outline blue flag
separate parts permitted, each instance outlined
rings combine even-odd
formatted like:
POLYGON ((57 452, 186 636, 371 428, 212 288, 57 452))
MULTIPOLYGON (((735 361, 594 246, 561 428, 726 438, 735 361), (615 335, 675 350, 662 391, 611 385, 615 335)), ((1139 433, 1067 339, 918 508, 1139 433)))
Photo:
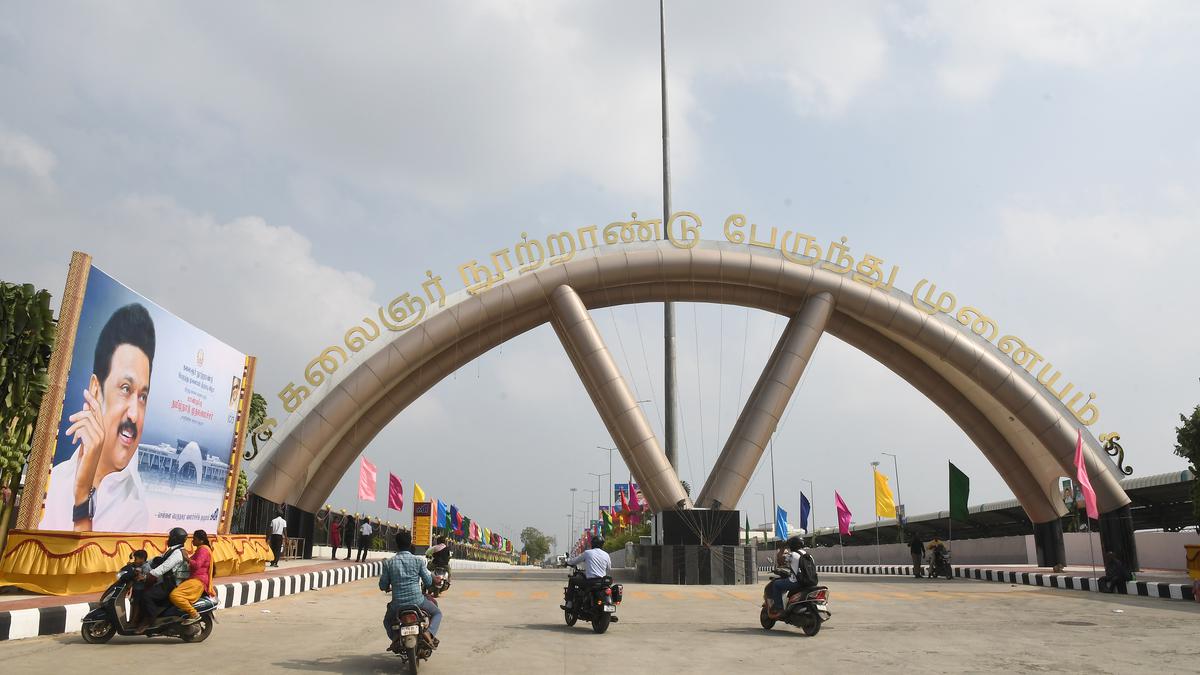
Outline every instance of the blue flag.
POLYGON ((787 512, 781 507, 777 505, 775 532, 777 538, 781 540, 786 540, 788 537, 787 512))
POLYGON ((801 491, 800 495, 801 499, 801 511, 800 526, 807 532, 812 532, 808 525, 811 512, 811 505, 807 497, 801 491))
POLYGON ((448 505, 440 499, 437 503, 437 516, 436 527, 439 529, 443 529, 447 527, 448 515, 448 505))

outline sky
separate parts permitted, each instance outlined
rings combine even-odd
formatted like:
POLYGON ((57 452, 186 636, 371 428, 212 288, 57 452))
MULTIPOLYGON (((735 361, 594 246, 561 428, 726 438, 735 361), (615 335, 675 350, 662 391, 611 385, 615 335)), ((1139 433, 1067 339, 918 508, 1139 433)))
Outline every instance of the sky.
MULTIPOLYGON (((518 241, 520 237, 662 211, 657 3, 645 1, 563 2, 508 1, 338 4, 239 3, 0 3, 0 278, 61 292, 71 250, 89 251, 102 269, 182 317, 259 360, 257 384, 278 419, 286 415, 275 392, 301 376, 308 361, 382 303, 417 286, 427 269, 451 279, 459 264, 518 241)), ((1103 418, 1092 432, 1118 431, 1136 476, 1186 468, 1172 453, 1178 414, 1200 403, 1200 362, 1193 262, 1200 253, 1200 90, 1194 84, 1200 64, 1200 6, 1188 2, 907 3, 675 2, 667 4, 673 206, 701 214, 710 240, 729 213, 830 240, 845 236, 854 253, 871 252, 901 266, 901 289, 926 278, 976 305, 1047 354, 1100 403, 1103 418)), ((575 486, 577 523, 608 461, 610 439, 551 330, 544 326, 491 351, 444 381, 396 418, 364 452, 374 462, 512 539, 527 525, 564 539, 575 486)), ((946 460, 970 475, 972 504, 1012 498, 996 472, 950 419, 897 376, 831 336, 824 336, 774 440, 774 487, 766 457, 740 504, 759 523, 773 495, 790 512, 811 479, 818 526, 834 525, 833 490, 841 492, 860 523, 872 519, 871 460, 895 477, 888 451, 898 456, 899 496, 911 515, 946 509, 946 460)), ((678 314, 683 479, 701 486, 784 322, 771 314, 729 306, 680 304, 678 314)), ((661 438, 661 304, 592 312, 661 438)), ((412 515, 356 502, 355 476, 346 476, 329 503, 404 522, 412 515)), ((629 475, 615 452, 612 472, 620 483, 629 475)))

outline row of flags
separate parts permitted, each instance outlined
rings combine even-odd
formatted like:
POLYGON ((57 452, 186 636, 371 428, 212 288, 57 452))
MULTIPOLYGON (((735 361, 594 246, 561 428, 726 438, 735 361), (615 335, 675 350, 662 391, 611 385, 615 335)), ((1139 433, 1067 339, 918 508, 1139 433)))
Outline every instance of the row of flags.
MULTIPOLYGON (((963 522, 968 521, 968 503, 970 484, 969 477, 952 463, 948 461, 949 518, 963 522)), ((1077 445, 1074 459, 1075 479, 1083 496, 1087 515, 1090 519, 1099 519, 1098 503, 1088 475, 1084 456, 1081 430, 1077 430, 1077 445)), ((896 504, 886 476, 874 468, 875 500, 876 517, 896 518, 897 514, 896 504)), ((852 514, 842 497, 835 491, 835 508, 837 513, 839 533, 846 536, 851 536, 850 526, 852 514)), ((786 539, 788 535, 787 513, 782 507, 777 505, 775 532, 779 539, 786 539)), ((808 524, 811 508, 808 498, 801 491, 801 527, 809 532, 808 524)), ((747 532, 750 527, 747 520, 747 532)))
MULTIPOLYGON (((413 503, 431 502, 431 515, 437 513, 433 523, 435 528, 444 532, 452 539, 467 542, 474 542, 510 553, 514 551, 514 545, 512 541, 472 520, 460 511, 457 506, 441 500, 429 499, 418 483, 413 482, 413 503)), ((378 479, 376 466, 365 457, 361 457, 360 464, 358 498, 363 501, 376 501, 377 494, 376 490, 378 479)), ((402 512, 404 505, 404 488, 400 478, 389 472, 388 477, 387 508, 402 512)))
POLYGON ((600 506, 600 517, 594 520, 582 531, 572 550, 577 553, 588 548, 592 537, 598 535, 606 537, 629 527, 635 527, 641 523, 648 506, 645 501, 639 498, 640 491, 636 483, 615 484, 614 489, 616 501, 611 508, 600 506))

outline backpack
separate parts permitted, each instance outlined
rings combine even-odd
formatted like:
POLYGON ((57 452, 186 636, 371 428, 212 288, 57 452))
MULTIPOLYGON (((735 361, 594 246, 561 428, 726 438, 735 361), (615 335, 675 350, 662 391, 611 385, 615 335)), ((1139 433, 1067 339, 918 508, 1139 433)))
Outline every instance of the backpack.
POLYGON ((796 576, 798 582, 807 587, 818 585, 819 580, 815 562, 811 556, 807 554, 802 554, 799 561, 796 576))

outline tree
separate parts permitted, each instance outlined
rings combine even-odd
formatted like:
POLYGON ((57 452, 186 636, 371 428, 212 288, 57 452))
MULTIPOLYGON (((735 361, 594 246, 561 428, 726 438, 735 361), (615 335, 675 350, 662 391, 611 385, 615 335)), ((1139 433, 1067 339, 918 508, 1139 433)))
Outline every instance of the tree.
POLYGON ((1200 475, 1200 430, 1200 404, 1194 408, 1190 416, 1179 415, 1183 426, 1176 428, 1177 442, 1175 449, 1175 454, 1189 461, 1189 468, 1193 475, 1192 495, 1193 505, 1193 517, 1200 522, 1200 479, 1196 478, 1200 475))
POLYGON ((56 324, 50 306, 51 293, 28 284, 19 285, 0 282, 0 551, 3 547, 23 468, 30 453, 34 429, 43 396, 49 386, 48 367, 55 337, 56 324))
POLYGON ((528 555, 530 560, 537 561, 544 560, 550 551, 552 540, 539 530, 533 527, 527 527, 522 530, 520 536, 523 546, 523 551, 528 555))

